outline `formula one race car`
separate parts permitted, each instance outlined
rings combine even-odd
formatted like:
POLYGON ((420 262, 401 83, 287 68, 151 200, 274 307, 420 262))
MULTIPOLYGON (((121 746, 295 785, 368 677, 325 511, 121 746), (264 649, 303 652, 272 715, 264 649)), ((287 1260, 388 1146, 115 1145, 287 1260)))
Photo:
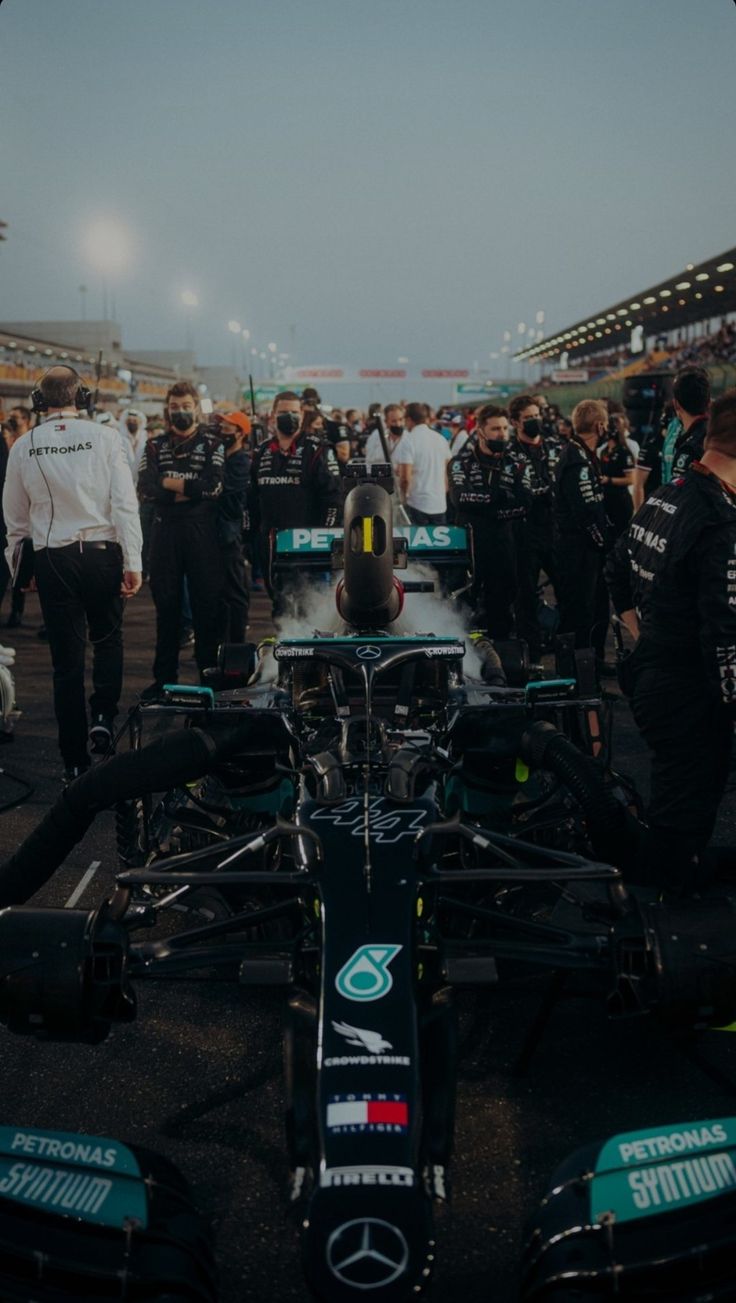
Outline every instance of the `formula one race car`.
MULTIPOLYGON (((733 901, 664 904, 627 890, 620 870, 635 822, 631 791, 610 768, 602 707, 578 673, 523 685, 517 653, 509 685, 498 647, 481 637, 468 650, 462 637, 420 632, 427 610, 411 621, 409 606, 433 585, 423 563, 455 577, 467 568, 470 550, 465 532, 448 527, 393 529, 390 494, 373 478, 355 486, 346 499, 343 531, 288 531, 274 540, 274 571, 321 576, 342 569, 333 630, 224 653, 205 688, 168 687, 161 702, 139 706, 130 719, 131 747, 76 780, 0 874, 0 1017, 13 1032, 95 1042, 135 1013, 134 981, 188 972, 228 971, 243 985, 282 987, 285 993, 287 1136, 292 1202, 302 1210, 304 1271, 314 1295, 334 1303, 370 1295, 386 1303, 418 1297, 429 1288, 436 1251, 432 1209, 447 1200, 453 1133, 456 1045, 454 990, 495 985, 509 962, 585 971, 612 1014, 654 1011, 683 1027, 731 1022, 736 1012, 733 901), (121 868, 113 897, 94 912, 21 908, 77 842, 99 810, 117 805, 121 868), (150 931, 182 902, 192 905, 184 930, 150 931), (147 722, 170 723, 173 729, 144 745, 147 722)), ((573 1181, 569 1201, 556 1200, 530 1250, 527 1297, 563 1299, 546 1241, 559 1245, 569 1215, 582 1209, 573 1181)), ((592 1234, 589 1272, 575 1286, 607 1284, 608 1262, 618 1260, 617 1289, 642 1242, 622 1235, 605 1261, 592 1234)), ((34 1286, 34 1299, 58 1299, 64 1254, 57 1241, 46 1294, 34 1286)), ((149 1231, 127 1218, 124 1232, 142 1262, 149 1231)), ((717 1279, 709 1242, 700 1244, 698 1284, 717 1279)), ((129 1272, 127 1298, 147 1298, 141 1267, 129 1272)), ((311 599, 302 584, 292 584, 295 610, 311 599)), ((210 1298, 202 1292, 156 1294, 156 1298, 210 1298)), ((686 1218, 677 1237, 689 1244, 686 1218)))

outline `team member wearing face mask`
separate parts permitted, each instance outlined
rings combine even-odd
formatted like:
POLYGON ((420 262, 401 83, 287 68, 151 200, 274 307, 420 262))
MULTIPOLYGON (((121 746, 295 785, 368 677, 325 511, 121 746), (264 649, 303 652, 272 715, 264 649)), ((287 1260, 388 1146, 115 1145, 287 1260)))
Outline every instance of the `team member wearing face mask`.
POLYGON ((488 404, 478 412, 475 436, 464 445, 449 466, 449 493, 457 524, 472 527, 475 562, 476 623, 493 637, 509 638, 513 623, 512 607, 516 593, 514 522, 523 521, 530 499, 523 485, 523 473, 509 454, 508 418, 503 409, 488 404))
POLYGON ((527 517, 516 529, 518 583, 519 587, 516 606, 518 634, 528 643, 531 660, 538 663, 541 653, 541 638, 537 615, 540 574, 544 573, 555 584, 555 543, 553 509, 554 495, 554 478, 550 463, 550 455, 543 436, 543 425, 539 405, 532 395, 518 395, 510 404, 509 413, 515 432, 510 444, 511 455, 522 473, 522 483, 530 498, 527 517))
POLYGON ((225 462, 223 491, 219 498, 217 515, 223 577, 218 634, 218 641, 240 643, 245 641, 249 610, 249 595, 243 550, 243 537, 247 522, 247 493, 250 474, 250 457, 244 447, 251 434, 251 420, 244 412, 235 410, 222 414, 218 428, 224 444, 225 462))
POLYGON ((223 487, 224 459, 222 444, 199 427, 200 408, 197 390, 190 382, 179 381, 169 390, 166 400, 168 431, 147 441, 139 475, 138 494, 141 502, 153 502, 156 508, 152 526, 150 548, 150 586, 157 612, 156 649, 153 668, 154 682, 144 691, 144 699, 159 695, 163 684, 177 681, 182 619, 182 584, 186 577, 192 609, 196 662, 201 673, 216 663, 218 610, 222 580, 222 573, 217 524, 217 503, 223 487))
POLYGON ((255 546, 259 545, 269 593, 274 601, 274 614, 282 608, 271 583, 269 560, 271 537, 278 530, 295 528, 332 527, 339 524, 342 505, 342 494, 339 468, 332 446, 319 437, 315 437, 302 430, 300 399, 296 393, 285 391, 276 396, 270 419, 271 437, 260 445, 253 456, 249 498, 249 511, 255 546))
POLYGON ((605 641, 609 614, 608 592, 603 575, 604 560, 615 535, 606 514, 602 473, 597 451, 609 425, 606 404, 596 400, 584 400, 575 407, 572 414, 574 432, 563 452, 558 469, 556 509, 559 547, 558 556, 560 633, 575 633, 575 648, 594 647, 600 670, 603 666, 605 641))

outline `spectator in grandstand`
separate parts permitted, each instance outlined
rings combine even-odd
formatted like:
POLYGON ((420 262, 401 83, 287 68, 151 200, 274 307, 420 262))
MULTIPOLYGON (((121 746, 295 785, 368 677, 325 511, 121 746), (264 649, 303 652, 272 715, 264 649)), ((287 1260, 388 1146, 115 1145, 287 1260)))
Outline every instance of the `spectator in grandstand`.
POLYGON ((518 588, 516 603, 517 632, 527 643, 532 661, 538 664, 541 654, 541 634, 538 621, 539 587, 542 571, 554 585, 556 571, 553 504, 554 496, 554 481, 548 449, 543 438, 541 413, 538 404, 530 394, 515 396, 509 406, 509 414, 516 433, 510 442, 510 454, 521 470, 523 486, 530 500, 526 519, 518 522, 515 528, 517 551, 518 588))
POLYGON ((421 403, 409 402, 404 413, 406 429, 395 455, 401 493, 411 521, 415 524, 443 524, 446 518, 447 504, 447 464, 451 455, 449 443, 427 423, 427 406, 421 403))
POLYGON ((574 433, 564 449, 557 471, 557 489, 555 509, 557 529, 557 593, 560 609, 560 633, 574 633, 576 648, 594 647, 599 668, 603 668, 609 611, 608 594, 603 572, 605 556, 611 540, 611 532, 605 509, 601 470, 597 450, 607 431, 608 415, 605 404, 597 400, 582 400, 574 409, 572 415, 574 433))
POLYGON ((707 413, 710 401, 710 382, 708 374, 702 367, 692 366, 680 369, 674 380, 672 405, 673 417, 668 423, 662 439, 657 443, 652 440, 642 449, 637 463, 635 484, 634 505, 637 510, 643 503, 651 473, 654 469, 656 476, 653 487, 671 482, 686 473, 693 461, 699 460, 703 451, 703 442, 707 426, 707 413))
MULTIPOLYGON (((384 426, 387 446, 391 462, 395 463, 397 450, 405 429, 403 410, 398 404, 387 404, 383 410, 384 426)), ((365 445, 365 459, 368 466, 377 463, 382 463, 386 461, 385 453, 379 430, 375 428, 369 435, 365 445)))
POLYGON ((176 381, 166 395, 168 431, 147 441, 138 481, 138 494, 141 502, 155 505, 150 544, 150 587, 156 609, 156 648, 153 669, 154 680, 143 693, 144 700, 159 696, 164 684, 177 681, 183 618, 183 583, 187 581, 195 640, 195 657, 201 675, 216 662, 218 617, 222 577, 217 515, 217 503, 223 488, 224 456, 221 442, 199 426, 201 412, 197 388, 189 381, 176 381))

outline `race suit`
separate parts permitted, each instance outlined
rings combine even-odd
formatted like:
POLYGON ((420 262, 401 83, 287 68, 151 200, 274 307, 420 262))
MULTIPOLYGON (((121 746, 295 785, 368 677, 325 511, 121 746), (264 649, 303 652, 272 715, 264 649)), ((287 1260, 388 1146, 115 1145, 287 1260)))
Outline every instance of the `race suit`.
POLYGON ((199 428, 185 439, 165 433, 147 441, 138 481, 138 494, 141 502, 152 502, 155 506, 150 545, 150 585, 157 616, 156 647, 153 670, 154 680, 159 685, 177 680, 182 617, 183 583, 187 581, 192 611, 196 660, 200 673, 216 663, 218 610, 222 573, 217 526, 217 501, 222 490, 224 457, 222 445, 199 428), (177 493, 160 485, 164 477, 183 478, 185 485, 183 500, 177 501, 177 493))
POLYGON ((553 504, 554 500, 554 478, 550 464, 550 451, 543 439, 539 444, 524 443, 518 439, 511 439, 509 445, 510 456, 521 472, 522 488, 528 496, 528 509, 525 519, 518 521, 514 527, 516 545, 518 590, 516 602, 517 632, 528 644, 532 661, 537 662, 541 655, 541 636, 538 618, 540 572, 544 572, 556 587, 553 504))
POLYGON ((611 532, 605 509, 600 467, 596 453, 588 450, 584 443, 573 436, 562 454, 557 471, 557 497, 556 501, 558 598, 560 609, 560 633, 574 633, 576 648, 594 647, 599 660, 603 661, 609 610, 608 595, 603 574, 603 563, 611 532))
POLYGON ((524 519, 529 499, 522 483, 522 471, 511 458, 505 446, 491 453, 482 453, 474 442, 469 442, 449 464, 449 494, 456 523, 472 527, 475 570, 474 597, 476 601, 476 622, 493 637, 506 639, 511 636, 513 621, 512 608, 517 589, 515 555, 514 523, 524 519))
POLYGON ((699 461, 703 454, 704 448, 704 441, 707 430, 707 418, 703 416, 693 422, 688 431, 683 433, 677 441, 674 452, 671 477, 673 481, 685 474, 694 461, 699 461))
POLYGON ((697 864, 710 838, 729 769, 736 687, 736 494, 698 462, 694 462, 687 476, 650 494, 609 558, 607 574, 616 611, 637 610, 641 636, 625 664, 626 690, 630 693, 634 718, 653 754, 648 833, 639 870, 640 879, 683 891, 702 881, 707 871, 697 864))
POLYGON ((274 599, 275 595, 271 571, 270 538, 272 531, 295 528, 332 527, 342 524, 342 488, 337 459, 332 446, 319 439, 306 434, 299 434, 285 450, 275 437, 265 442, 255 452, 252 463, 249 500, 250 525, 263 562, 269 593, 274 599))

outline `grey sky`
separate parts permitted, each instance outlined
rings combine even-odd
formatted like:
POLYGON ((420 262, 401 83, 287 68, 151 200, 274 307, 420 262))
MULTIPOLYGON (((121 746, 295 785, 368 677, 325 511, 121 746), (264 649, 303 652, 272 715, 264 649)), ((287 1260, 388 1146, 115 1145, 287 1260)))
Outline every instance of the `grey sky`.
POLYGON ((82 253, 82 232, 95 215, 116 215, 135 237, 131 263, 113 286, 127 346, 183 347, 185 331, 179 293, 190 286, 200 297, 195 322, 196 346, 205 361, 229 360, 228 318, 238 317, 262 347, 271 339, 290 352, 290 326, 296 326, 296 360, 386 366, 405 354, 419 365, 486 365, 504 330, 544 307, 548 331, 734 243, 734 61, 736 10, 733 0, 281 0, 277 5, 235 0, 4 0, 0 8, 0 215, 12 228, 0 250, 0 319, 78 317, 80 281, 90 286, 87 316, 101 316, 101 285, 82 253))

